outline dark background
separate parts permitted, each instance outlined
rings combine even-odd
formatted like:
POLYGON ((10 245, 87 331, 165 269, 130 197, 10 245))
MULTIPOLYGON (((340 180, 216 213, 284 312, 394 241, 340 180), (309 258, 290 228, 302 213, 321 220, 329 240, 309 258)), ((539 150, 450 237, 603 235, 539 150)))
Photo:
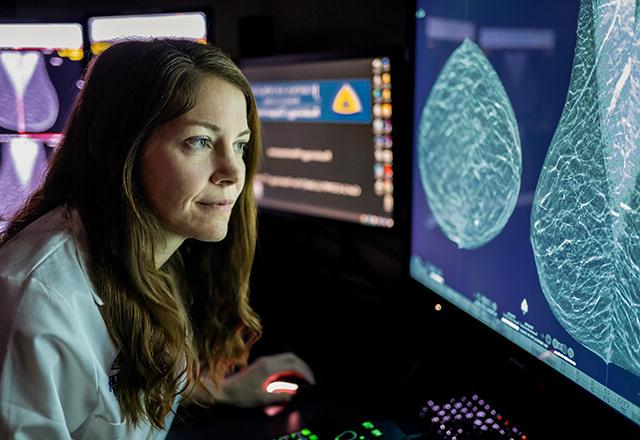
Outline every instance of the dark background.
MULTIPOLYGON (((330 418, 339 419, 345 401, 361 401, 396 419, 417 414, 415 403, 429 399, 443 399, 478 392, 493 402, 534 438, 577 438, 581 435, 598 438, 597 432, 625 433, 626 438, 639 438, 637 427, 631 427, 626 420, 519 349, 512 347, 498 335, 444 303, 441 312, 434 309, 440 299, 408 279, 408 211, 410 173, 412 72, 411 49, 414 39, 414 2, 385 0, 332 0, 312 1, 280 0, 160 1, 148 2, 124 0, 104 2, 69 0, 62 2, 3 0, 0 4, 0 18, 27 20, 43 19, 84 21, 89 15, 203 10, 210 20, 209 40, 225 49, 235 59, 281 54, 372 50, 389 47, 400 48, 405 60, 403 78, 406 88, 400 99, 405 111, 404 139, 395 144, 396 227, 390 230, 266 211, 259 215, 259 241, 252 283, 252 303, 263 319, 265 334, 255 347, 253 356, 292 350, 308 362, 316 373, 319 390, 330 389, 331 393, 319 393, 315 403, 330 418), (578 411, 579 415, 570 415, 569 409, 578 411)), ((206 425, 215 417, 197 412, 193 415, 183 414, 174 427, 174 438, 200 438, 188 433, 187 427, 195 427, 202 438, 233 438, 221 433, 215 437, 206 425)), ((238 428, 251 417, 221 409, 217 418, 237 423, 238 428)), ((357 414, 360 408, 354 404, 349 407, 357 414)), ((282 426, 276 423, 273 434, 282 426)))
POLYGON ((207 2, 188 0, 165 0, 143 1, 112 0, 108 1, 72 0, 61 2, 52 2, 40 0, 1 0, 0 5, 0 17, 26 19, 83 19, 87 14, 138 13, 202 10, 211 18, 211 12, 215 15, 211 21, 209 39, 222 47, 235 58, 277 53, 336 50, 394 45, 403 45, 406 40, 406 13, 408 5, 413 10, 413 2, 370 0, 364 1, 348 0, 299 1, 293 0, 212 0, 207 2))

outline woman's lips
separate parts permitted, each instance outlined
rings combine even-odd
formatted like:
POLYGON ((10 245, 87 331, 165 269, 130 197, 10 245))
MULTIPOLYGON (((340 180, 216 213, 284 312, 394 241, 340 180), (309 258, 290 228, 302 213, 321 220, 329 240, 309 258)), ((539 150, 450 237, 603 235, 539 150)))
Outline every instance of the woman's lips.
POLYGON ((208 200, 196 202, 199 206, 205 209, 220 210, 225 211, 229 211, 233 208, 234 201, 229 199, 227 200, 210 201, 208 200))

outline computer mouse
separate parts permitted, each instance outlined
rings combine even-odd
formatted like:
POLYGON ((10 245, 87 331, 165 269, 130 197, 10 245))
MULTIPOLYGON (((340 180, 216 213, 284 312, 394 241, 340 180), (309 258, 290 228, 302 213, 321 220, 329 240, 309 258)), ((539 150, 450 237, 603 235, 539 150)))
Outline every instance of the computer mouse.
POLYGON ((270 377, 265 383, 264 386, 265 390, 269 393, 285 393, 295 395, 309 388, 311 385, 306 379, 294 373, 280 373, 270 377))

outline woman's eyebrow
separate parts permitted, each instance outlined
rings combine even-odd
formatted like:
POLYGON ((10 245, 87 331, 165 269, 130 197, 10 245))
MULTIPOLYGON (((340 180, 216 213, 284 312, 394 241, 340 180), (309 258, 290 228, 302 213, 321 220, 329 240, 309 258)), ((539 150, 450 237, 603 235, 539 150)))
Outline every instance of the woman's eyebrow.
POLYGON ((222 130, 216 125, 205 121, 197 120, 188 120, 187 122, 186 120, 186 125, 194 125, 203 127, 215 132, 219 132, 222 130))
MULTIPOLYGON (((186 121, 186 125, 194 125, 203 127, 217 133, 221 131, 220 127, 214 124, 205 121, 197 120, 188 120, 190 121, 186 121)), ((246 135, 250 135, 251 133, 250 129, 246 129, 237 135, 236 137, 240 137, 246 135)))

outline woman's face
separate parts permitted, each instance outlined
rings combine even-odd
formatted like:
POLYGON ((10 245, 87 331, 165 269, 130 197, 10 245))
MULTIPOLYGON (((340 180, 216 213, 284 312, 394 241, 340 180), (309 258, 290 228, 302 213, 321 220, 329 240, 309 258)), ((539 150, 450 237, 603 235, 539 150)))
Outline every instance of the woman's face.
POLYGON ((202 82, 195 106, 188 112, 160 126, 145 143, 139 171, 144 194, 165 233, 165 238, 171 242, 192 238, 204 241, 221 241, 226 235, 231 211, 244 186, 245 176, 244 150, 249 141, 250 135, 248 124, 245 98, 241 90, 222 79, 211 76, 202 82))

